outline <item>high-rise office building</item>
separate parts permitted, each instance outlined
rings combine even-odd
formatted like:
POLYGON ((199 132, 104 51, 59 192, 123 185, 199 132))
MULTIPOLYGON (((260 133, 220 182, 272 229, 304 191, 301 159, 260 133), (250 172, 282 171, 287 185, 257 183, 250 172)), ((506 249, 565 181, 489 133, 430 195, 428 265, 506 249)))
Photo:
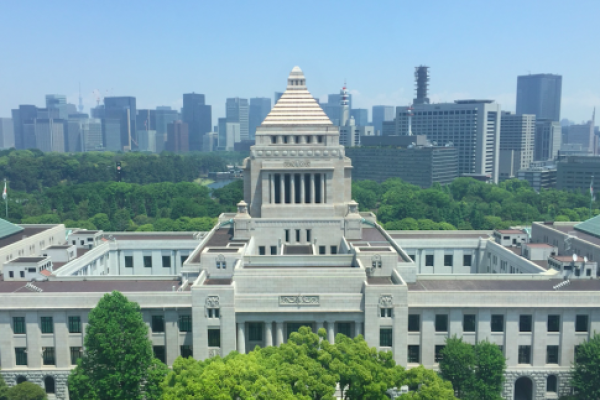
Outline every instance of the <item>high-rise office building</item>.
POLYGON ((165 150, 176 153, 184 153, 189 151, 188 124, 179 120, 173 121, 167 124, 167 140, 165 144, 165 150))
MULTIPOLYGON (((453 103, 427 104, 414 104, 412 112, 412 134, 417 135, 425 135, 435 145, 452 145, 458 148, 459 154, 459 173, 463 176, 473 176, 479 178, 487 178, 494 182, 498 182, 499 172, 498 168, 499 152, 501 109, 500 105, 491 100, 458 100, 453 103)), ((409 107, 396 107, 396 135, 407 135, 409 130, 409 107)))
POLYGON ((148 109, 138 109, 136 117, 136 126, 138 131, 145 130, 156 130, 156 110, 148 109))
POLYGON ((536 119, 534 146, 534 161, 543 161, 554 160, 558 155, 562 141, 561 126, 559 122, 550 120, 544 120, 536 119))
POLYGON ((350 116, 354 118, 355 124, 355 125, 360 126, 366 126, 369 124, 368 117, 368 109, 362 109, 358 108, 360 109, 351 109, 350 112, 350 116))
POLYGON ((65 121, 61 119, 53 119, 37 118, 31 122, 26 124, 32 126, 35 134, 36 146, 39 150, 46 152, 65 152, 65 121))
POLYGON ((212 113, 211 106, 205 104, 205 98, 204 94, 189 93, 183 95, 182 121, 188 124, 189 144, 189 151, 202 151, 203 137, 206 133, 211 132, 212 122, 212 113))
POLYGON ((382 135, 383 133, 383 128, 382 126, 384 121, 393 121, 395 117, 395 110, 393 106, 380 105, 372 106, 372 121, 376 136, 377 134, 382 135))
POLYGON ((137 129, 136 120, 137 115, 136 98, 128 96, 123 96, 119 97, 104 97, 105 115, 105 119, 118 119, 120 122, 120 149, 128 151, 132 149, 137 141, 136 133, 137 129))
POLYGON ((116 152, 123 151, 121 132, 121 120, 117 118, 103 118, 102 121, 102 131, 105 150, 110 151, 116 152))
POLYGON ((227 145, 227 128, 226 130, 227 119, 225 118, 218 118, 218 126, 217 124, 218 130, 218 144, 217 146, 218 150, 224 151, 226 149, 227 145))
POLYGON ((15 140, 15 147, 18 149, 22 149, 35 148, 35 132, 31 129, 26 129, 24 127, 26 123, 32 123, 35 118, 37 118, 38 108, 33 105, 20 105, 18 109, 11 110, 15 140))
POLYGON ((533 162, 535 126, 536 116, 530 114, 516 115, 509 112, 502 112, 501 116, 500 133, 499 177, 500 181, 516 177, 519 170, 529 167, 530 163, 533 162))
POLYGON ((97 107, 91 108, 91 116, 92 118, 101 119, 105 118, 105 109, 104 105, 97 105, 97 107))
POLYGON ((100 119, 94 119, 86 118, 88 114, 75 114, 78 115, 86 116, 81 118, 74 118, 73 114, 66 123, 67 131, 65 137, 65 149, 67 152, 96 151, 101 151, 104 149, 102 131, 102 123, 100 119))
POLYGON ((247 99, 237 98, 228 98, 226 101, 226 117, 228 123, 240 123, 240 140, 249 140, 249 104, 247 99))
POLYGON ((235 151, 235 144, 242 141, 241 136, 241 124, 237 122, 226 122, 225 132, 226 142, 225 150, 230 151, 235 151))
POLYGON ((15 141, 13 121, 11 118, 0 118, 0 149, 7 149, 15 147, 15 141))
POLYGON ((56 118, 66 120, 70 111, 76 112, 76 110, 69 110, 67 106, 67 99, 65 95, 55 94, 50 94, 45 96, 46 108, 49 109, 53 109, 57 110, 58 114, 54 116, 50 116, 47 118, 56 118))
POLYGON ((254 140, 256 129, 262 122, 267 116, 271 109, 271 98, 251 98, 249 108, 249 139, 254 140))
POLYGON ((594 119, 581 124, 574 124, 563 127, 563 131, 565 140, 565 144, 572 145, 579 145, 583 151, 596 156, 597 150, 595 147, 594 120, 594 119))
POLYGON ((138 147, 139 151, 145 152, 149 152, 156 153, 156 130, 140 130, 137 132, 138 142, 138 147))
POLYGON ((517 87, 516 114, 535 114, 537 119, 546 119, 554 121, 560 121, 561 94, 562 88, 562 76, 551 74, 536 74, 530 75, 518 76, 517 87))
POLYGON ((172 110, 171 107, 163 106, 157 108, 155 112, 156 118, 156 128, 157 134, 167 134, 167 125, 174 121, 180 120, 179 114, 176 110, 172 110))

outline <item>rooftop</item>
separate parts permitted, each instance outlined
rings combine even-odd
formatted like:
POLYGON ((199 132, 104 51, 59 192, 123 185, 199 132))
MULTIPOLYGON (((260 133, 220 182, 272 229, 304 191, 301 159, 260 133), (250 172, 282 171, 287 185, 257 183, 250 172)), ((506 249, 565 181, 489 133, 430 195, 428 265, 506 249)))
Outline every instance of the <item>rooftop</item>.
POLYGON ((0 248, 13 244, 25 238, 30 237, 39 233, 55 227, 57 225, 48 225, 41 227, 42 226, 30 227, 24 226, 22 230, 0 239, 0 248))
MULTIPOLYGON (((473 280, 463 279, 461 280, 419 280, 415 283, 408 284, 409 291, 446 291, 451 292, 474 291, 481 291, 485 292, 492 291, 523 291, 527 292, 548 291, 554 291, 553 287, 563 281, 561 280, 531 280, 527 279, 519 280, 497 280, 493 279, 487 280, 473 280)), ((600 291, 600 280, 572 280, 569 285, 565 286, 558 291, 600 291)))
POLYGON ((366 282, 370 285, 392 285, 393 283, 390 277, 368 277, 366 282))
POLYGON ((546 243, 528 243, 522 245, 525 246, 532 248, 551 248, 555 247, 551 245, 546 243))
MULTIPOLYGON (((461 233, 461 231, 452 231, 449 233, 435 233, 438 231, 429 231, 425 234, 423 231, 419 231, 419 233, 411 233, 411 231, 405 231, 408 233, 391 233, 390 236, 394 239, 451 239, 489 239, 490 237, 489 233, 485 232, 467 233, 461 233)), ((451 231, 443 231, 445 232, 449 232, 451 231)))
POLYGON ((216 278, 212 279, 208 278, 204 281, 204 285, 231 285, 232 279, 230 278, 216 278))
POLYGON ((285 246, 284 247, 284 255, 311 255, 313 254, 313 250, 312 245, 287 245, 285 246))
MULTIPOLYGON (((44 292, 55 292, 76 293, 95 292, 108 293, 113 291, 128 292, 171 292, 173 286, 180 287, 180 282, 176 280, 108 280, 104 281, 96 280, 89 280, 85 281, 48 281, 34 282, 34 285, 40 288, 44 292)), ((25 286, 27 282, 17 281, 0 281, 0 293, 16 293, 20 292, 27 293, 32 293, 25 286)))
POLYGON ((525 234, 525 232, 521 230, 515 229, 508 229, 504 230, 498 230, 499 233, 504 234, 525 234))
POLYGON ((76 245, 51 245, 53 246, 49 246, 43 250, 54 249, 67 249, 76 245))
POLYGON ((39 262, 47 259, 47 257, 19 257, 8 262, 7 264, 26 263, 37 263, 39 262))

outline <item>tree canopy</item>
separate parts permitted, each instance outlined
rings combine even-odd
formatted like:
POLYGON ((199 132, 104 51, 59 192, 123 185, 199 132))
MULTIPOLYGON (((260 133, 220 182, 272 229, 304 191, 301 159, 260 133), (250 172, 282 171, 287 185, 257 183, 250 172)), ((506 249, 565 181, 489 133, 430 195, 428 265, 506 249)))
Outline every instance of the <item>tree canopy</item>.
POLYGON ((122 294, 116 291, 110 294, 105 294, 98 304, 89 314, 89 320, 84 341, 85 349, 82 357, 68 379, 70 398, 74 400, 138 400, 136 399, 157 400, 161 398, 160 383, 168 370, 166 366, 153 357, 151 342, 148 338, 148 328, 142 318, 138 304, 130 301, 122 294))
POLYGON ((6 396, 7 400, 46 400, 47 396, 45 390, 36 384, 29 382, 25 381, 8 389, 6 396))
POLYGON ((328 343, 324 328, 317 334, 303 326, 298 332, 292 333, 287 343, 277 347, 256 348, 247 354, 231 353, 224 358, 216 357, 202 361, 178 358, 163 384, 163 400, 176 400, 188 398, 228 400, 233 398, 258 400, 265 399, 333 400, 337 382, 343 390, 344 400, 387 400, 386 390, 407 385, 412 389, 411 393, 399 397, 426 400, 454 400, 451 384, 441 379, 435 372, 419 367, 407 371, 393 361, 391 352, 379 352, 374 348, 369 348, 362 336, 351 339, 341 334, 337 334, 335 344, 328 343))
POLYGON ((598 377, 600 377, 600 333, 595 333, 593 337, 588 341, 583 343, 576 348, 575 360, 572 366, 571 373, 571 384, 575 390, 578 399, 587 400, 600 399, 600 387, 598 384, 598 377))

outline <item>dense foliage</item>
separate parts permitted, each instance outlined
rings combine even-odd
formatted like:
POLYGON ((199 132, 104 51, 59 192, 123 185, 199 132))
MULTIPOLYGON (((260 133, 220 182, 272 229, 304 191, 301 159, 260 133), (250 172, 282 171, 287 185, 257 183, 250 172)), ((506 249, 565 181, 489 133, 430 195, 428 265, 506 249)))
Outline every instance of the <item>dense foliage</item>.
POLYGON ((487 341, 482 341, 473 346, 462 341, 462 339, 455 336, 446 340, 446 345, 441 353, 442 357, 439 364, 441 376, 451 382, 458 398, 472 400, 501 400, 506 366, 506 360, 499 347, 487 341))
MULTIPOLYGON (((470 178, 457 178, 452 184, 443 187, 438 185, 428 189, 423 189, 396 179, 390 179, 381 184, 368 180, 354 182, 352 186, 353 198, 359 203, 361 210, 375 210, 379 221, 389 230, 409 230, 413 229, 432 230, 473 229, 504 229, 512 226, 545 220, 566 221, 578 221, 588 219, 590 215, 590 194, 586 192, 570 192, 551 189, 536 193, 527 182, 515 179, 509 180, 497 185, 480 182, 470 178)), ((592 204, 592 215, 600 213, 600 202, 596 201, 592 204)))
MULTIPOLYGON (((45 390, 38 385, 31 382, 25 381, 8 389, 6 392, 6 400, 46 400, 47 396, 45 390)), ((0 392, 0 396, 2 396, 2 392, 0 392)))
POLYGON ((71 373, 68 380, 69 394, 72 400, 157 400, 161 398, 160 384, 169 369, 153 356, 151 341, 148 337, 148 327, 144 322, 138 304, 130 301, 118 291, 104 296, 90 313, 84 341, 85 350, 75 369, 71 373))
POLYGON ((600 333, 596 333, 589 341, 585 342, 578 346, 571 372, 571 384, 575 390, 577 399, 585 400, 600 399, 600 385, 598 385, 598 377, 600 377, 600 333))
POLYGON ((241 153, 192 153, 181 155, 164 152, 160 154, 134 153, 90 152, 69 154, 59 153, 44 153, 37 149, 25 150, 0 150, 0 177, 6 178, 10 183, 11 190, 33 192, 59 185, 114 181, 116 177, 116 162, 120 160, 122 168, 122 181, 142 184, 162 182, 191 182, 210 171, 225 171, 228 164, 239 163, 245 155, 241 153))
POLYGON ((293 333, 287 343, 277 347, 258 348, 247 354, 231 353, 224 358, 217 357, 201 361, 178 358, 163 384, 163 400, 193 399, 204 400, 220 399, 261 400, 333 400, 337 382, 344 390, 344 400, 381 400, 388 399, 385 393, 388 389, 408 385, 413 392, 399 397, 424 400, 449 400, 454 398, 450 383, 442 380, 435 372, 419 367, 407 371, 393 361, 391 352, 378 352, 373 348, 369 348, 362 336, 351 339, 341 334, 337 334, 334 345, 325 340, 326 332, 322 329, 316 334, 306 327, 302 327, 297 333, 293 333))

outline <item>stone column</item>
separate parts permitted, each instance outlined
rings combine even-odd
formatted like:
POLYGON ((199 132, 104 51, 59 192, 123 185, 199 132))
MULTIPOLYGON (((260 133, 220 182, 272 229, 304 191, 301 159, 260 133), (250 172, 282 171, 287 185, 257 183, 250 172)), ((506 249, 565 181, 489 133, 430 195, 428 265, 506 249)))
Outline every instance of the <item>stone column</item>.
POLYGON ((280 173, 280 204, 285 204, 285 175, 284 173, 280 173))
POLYGON ((284 324, 283 322, 276 322, 276 345, 279 346, 284 343, 284 336, 283 332, 284 324))
POLYGON ((14 343, 13 339, 14 337, 13 332, 11 328, 11 318, 6 311, 0 314, 0 363, 4 369, 11 369, 15 367, 15 356, 14 343))
POLYGON ((273 346, 273 336, 272 327, 273 323, 272 321, 269 321, 265 322, 265 346, 273 346))
POLYGON ((355 327, 355 337, 362 334, 364 337, 363 325, 365 324, 362 322, 356 322, 355 327))
POLYGON ((322 204, 326 202, 325 197, 325 174, 323 173, 321 174, 320 175, 320 195, 321 201, 320 201, 322 204))
POLYGON ((238 325, 237 330, 237 349, 240 354, 245 354, 245 322, 240 322, 236 325, 238 325))
POLYGON ((290 196, 291 204, 295 204, 295 178, 296 174, 295 173, 291 173, 293 174, 290 174, 290 196))
POLYGON ((315 202, 315 181, 314 174, 311 173, 310 176, 310 197, 311 201, 310 201, 313 205, 315 202))
POLYGON ((305 203, 305 175, 306 174, 302 173, 300 175, 300 187, 301 199, 300 203, 302 204, 305 203))
POLYGON ((180 354, 179 340, 178 317, 178 312, 174 310, 167 310, 165 313, 165 339, 166 357, 167 365, 172 365, 175 360, 180 354))
POLYGON ((270 203, 274 204, 275 202, 275 176, 274 174, 270 174, 270 203))
POLYGON ((328 341, 332 344, 334 343, 335 339, 335 332, 334 328, 335 326, 335 322, 333 321, 328 321, 327 323, 327 327, 328 341))

